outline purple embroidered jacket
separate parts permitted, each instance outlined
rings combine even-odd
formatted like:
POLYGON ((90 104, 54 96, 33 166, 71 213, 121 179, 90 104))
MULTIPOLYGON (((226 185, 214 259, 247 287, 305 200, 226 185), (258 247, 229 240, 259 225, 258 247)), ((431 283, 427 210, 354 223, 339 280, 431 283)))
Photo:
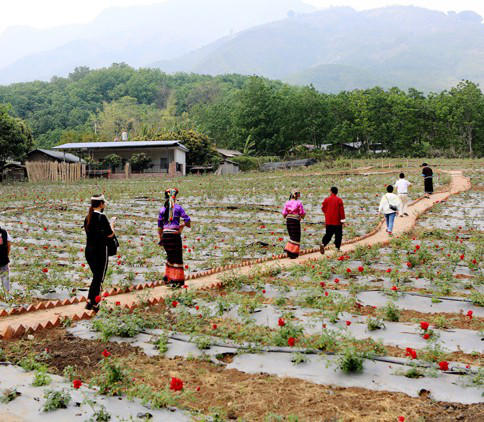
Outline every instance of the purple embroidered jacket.
POLYGON ((158 221, 158 227, 169 230, 178 230, 180 226, 180 219, 183 219, 185 223, 190 222, 190 217, 186 213, 184 209, 179 205, 175 204, 174 208, 173 217, 172 221, 167 220, 165 224, 164 219, 164 215, 170 211, 167 208, 163 207, 160 210, 158 221))

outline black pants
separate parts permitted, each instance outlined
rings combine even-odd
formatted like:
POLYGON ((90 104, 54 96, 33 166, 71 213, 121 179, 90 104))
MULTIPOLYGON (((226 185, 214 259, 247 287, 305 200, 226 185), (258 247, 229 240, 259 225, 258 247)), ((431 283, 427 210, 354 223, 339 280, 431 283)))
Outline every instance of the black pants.
POLYGON ((87 262, 93 274, 93 279, 91 283, 88 295, 88 300, 91 304, 96 305, 96 301, 95 298, 100 295, 101 286, 104 280, 108 265, 108 254, 107 247, 98 247, 86 246, 86 250, 85 254, 87 262))
POLYGON ((324 246, 328 245, 334 234, 335 236, 335 245, 338 250, 341 246, 343 235, 343 226, 341 225, 326 225, 326 232, 322 240, 322 242, 324 246))

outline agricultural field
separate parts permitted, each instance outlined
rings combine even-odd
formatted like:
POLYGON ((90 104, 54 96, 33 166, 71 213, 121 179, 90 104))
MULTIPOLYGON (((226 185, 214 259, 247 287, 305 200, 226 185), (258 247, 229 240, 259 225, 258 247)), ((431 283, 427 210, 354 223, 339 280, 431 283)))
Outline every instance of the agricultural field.
MULTIPOLYGON (((0 341, 0 361, 13 362, 0 371, 0 399, 9 411, 35 420, 48 414, 51 421, 74 420, 261 421, 478 421, 484 413, 484 377, 482 340, 484 333, 483 237, 484 215, 481 162, 457 163, 471 179, 474 188, 435 205, 419 219, 413 230, 382 245, 359 246, 323 259, 302 260, 292 264, 255 266, 246 273, 231 270, 218 275, 223 287, 206 290, 185 289, 170 291, 163 304, 148 306, 148 288, 139 292, 137 309, 126 309, 113 297, 101 301, 101 310, 93 319, 82 321, 64 320, 60 327, 10 341, 0 341)), ((300 172, 254 173, 223 178, 193 177, 171 181, 89 182, 73 185, 36 185, 28 192, 17 185, 2 188, 1 222, 16 240, 11 275, 15 288, 11 297, 3 297, 2 307, 85 294, 90 274, 84 263, 81 225, 91 193, 104 191, 110 201, 107 216, 118 216, 121 251, 110 267, 109 285, 123 285, 161 279, 164 257, 156 243, 156 220, 163 190, 175 184, 180 190, 180 202, 193 218, 193 228, 186 231, 185 260, 190 272, 281 253, 288 237, 279 212, 292 189, 300 189, 309 215, 303 226, 303 247, 317 247, 323 232, 320 203, 331 185, 337 185, 345 202, 350 224, 345 233, 349 239, 372 231, 381 219, 375 212, 385 185, 395 181, 400 169, 368 169, 366 163, 359 163, 364 170, 312 168, 300 172)), ((405 172, 415 184, 412 195, 415 199, 422 193, 418 167, 405 172)), ((437 189, 447 186, 451 176, 439 173, 437 189)))
MULTIPOLYGON (((82 225, 89 206, 89 199, 93 193, 104 192, 109 200, 107 216, 117 216, 117 235, 121 244, 119 257, 110 260, 105 286, 124 286, 161 280, 164 269, 164 251, 157 244, 156 232, 158 213, 164 201, 164 190, 174 185, 180 189, 179 202, 192 218, 193 228, 184 232, 185 242, 184 256, 187 274, 281 253, 287 241, 287 233, 281 211, 291 192, 299 188, 308 216, 303 225, 302 248, 319 246, 324 231, 321 204, 332 185, 336 184, 344 201, 349 224, 345 230, 345 238, 349 239, 366 234, 374 228, 380 220, 377 211, 380 198, 387 184, 394 183, 399 171, 383 170, 386 174, 370 174, 381 170, 367 170, 368 175, 357 174, 350 169, 344 175, 329 171, 318 172, 313 167, 302 172, 254 173, 229 177, 191 177, 170 181, 93 181, 71 185, 43 184, 30 185, 28 190, 18 185, 3 188, 0 201, 1 223, 16 241, 11 267, 14 289, 11 297, 4 297, 0 307, 30 303, 34 300, 66 298, 85 294, 91 274, 84 257, 85 236, 82 225)), ((414 197, 420 196, 421 183, 418 168, 409 173, 409 179, 416 184, 414 197)), ((437 180, 438 187, 449 183, 449 175, 440 175, 437 180)))

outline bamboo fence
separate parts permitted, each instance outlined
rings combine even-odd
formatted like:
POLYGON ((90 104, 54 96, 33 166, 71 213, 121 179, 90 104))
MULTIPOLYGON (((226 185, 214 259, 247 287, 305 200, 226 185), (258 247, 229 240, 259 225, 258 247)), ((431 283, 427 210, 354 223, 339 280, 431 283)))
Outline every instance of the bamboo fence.
POLYGON ((86 165, 79 163, 46 162, 26 162, 26 167, 29 181, 32 182, 47 181, 51 181, 74 182, 86 177, 86 165))

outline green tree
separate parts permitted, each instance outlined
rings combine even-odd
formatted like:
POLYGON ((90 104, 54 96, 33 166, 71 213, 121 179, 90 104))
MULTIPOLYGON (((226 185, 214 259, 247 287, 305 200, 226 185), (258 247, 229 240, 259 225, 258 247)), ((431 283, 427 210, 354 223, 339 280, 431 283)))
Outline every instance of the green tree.
POLYGON ((148 169, 153 167, 152 161, 148 155, 142 152, 141 153, 133 154, 133 155, 130 160, 131 166, 133 171, 140 172, 141 172, 148 169))
POLYGON ((33 139, 31 131, 25 122, 18 118, 12 117, 9 113, 9 108, 4 105, 0 105, 0 163, 4 163, 8 159, 20 160, 24 158, 26 154, 32 147, 33 143, 33 139))
POLYGON ((122 159, 119 155, 115 154, 110 154, 105 157, 104 156, 103 163, 106 165, 110 166, 112 170, 113 170, 118 167, 122 164, 122 159))

